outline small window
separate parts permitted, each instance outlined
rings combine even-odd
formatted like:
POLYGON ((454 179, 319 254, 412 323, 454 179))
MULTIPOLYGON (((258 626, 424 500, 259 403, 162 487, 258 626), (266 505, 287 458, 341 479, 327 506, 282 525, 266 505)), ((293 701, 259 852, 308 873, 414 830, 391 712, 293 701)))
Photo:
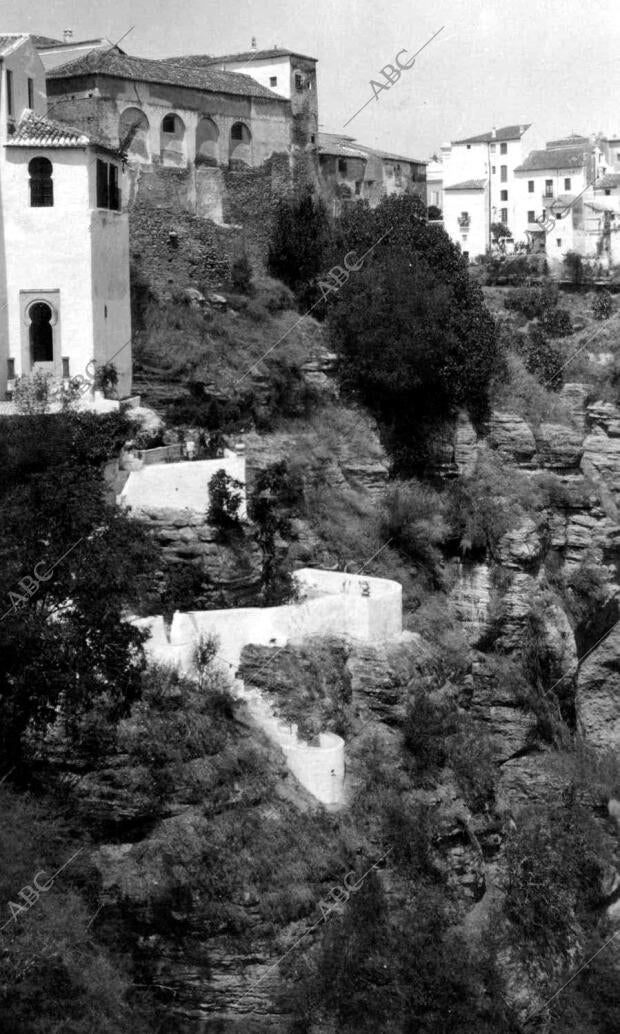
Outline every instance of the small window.
POLYGON ((507 155, 507 143, 503 142, 500 145, 500 153, 505 155, 506 153, 507 155))
POLYGON ((276 87, 277 85, 277 76, 271 76, 269 81, 270 85, 270 87, 276 87))
POLYGON ((32 78, 28 78, 27 81, 28 105, 28 109, 34 109, 34 82, 32 78))
POLYGON ((162 132, 172 134, 174 134, 176 129, 175 118, 174 114, 169 114, 163 117, 162 124, 162 132))
POLYGON ((356 195, 360 195, 362 190, 362 181, 356 181, 355 184, 355 193, 356 195))
POLYGON ((466 146, 468 150, 470 150, 472 145, 468 144, 466 146))
POLYGON ((303 76, 299 73, 295 73, 294 81, 295 83, 295 88, 298 92, 303 90, 303 76))
POLYGON ((496 152, 496 144, 491 144, 490 147, 491 154, 496 152))
POLYGON ((30 207, 52 207, 54 203, 52 174, 53 170, 52 163, 46 157, 35 157, 29 162, 28 169, 30 180, 30 207))
POLYGON ((506 190, 502 190, 500 196, 500 200, 503 201, 507 201, 508 199, 508 191, 506 190))
POLYGON ((104 161, 97 159, 96 166, 96 174, 97 208, 108 208, 109 200, 109 187, 108 166, 104 161))
POLYGON ((507 225, 508 219, 508 211, 506 208, 502 208, 501 211, 501 222, 505 225, 507 225))
POLYGON ((495 174, 496 172, 496 167, 494 164, 492 167, 492 174, 495 174))
POLYGON ((545 197, 549 197, 553 196, 553 179, 545 179, 545 197))
POLYGON ((338 172, 341 174, 346 175, 347 169, 347 164, 346 159, 342 158, 338 158, 338 172))
POLYGON ((243 128, 244 128, 242 123, 238 122, 232 125, 231 132, 231 140, 243 141, 244 136, 243 132, 243 128))
POLYGON ((556 244, 559 249, 562 245, 562 239, 556 239, 556 244))
POLYGON ((313 143, 314 144, 316 140, 315 134, 311 134, 311 143, 313 143))
POLYGON ((534 180, 529 180, 528 183, 528 192, 533 193, 534 191, 535 185, 534 180))
POLYGON ((605 193, 606 196, 609 196, 611 193, 610 189, 605 189, 604 193, 605 193))
POLYGON ((506 182, 507 180, 507 167, 506 165, 502 165, 500 169, 500 178, 501 182, 506 182))
POLYGON ((7 114, 11 119, 14 115, 14 107, 13 84, 13 73, 8 68, 6 71, 6 81, 7 103, 7 114))
POLYGON ((564 179, 564 188, 567 192, 571 190, 571 178, 568 177, 564 179))
POLYGON ((535 211, 533 210, 529 210, 528 213, 528 223, 533 223, 536 221, 535 216, 535 211))
POLYGON ((616 160, 619 161, 620 161, 620 152, 617 152, 616 155, 616 160))

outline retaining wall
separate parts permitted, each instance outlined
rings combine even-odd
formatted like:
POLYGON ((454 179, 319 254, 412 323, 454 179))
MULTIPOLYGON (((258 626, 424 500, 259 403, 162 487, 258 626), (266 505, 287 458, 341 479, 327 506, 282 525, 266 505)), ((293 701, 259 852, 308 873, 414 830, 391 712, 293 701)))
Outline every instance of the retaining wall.
MULTIPOLYGON (((153 661, 174 666, 189 674, 193 671, 193 653, 200 637, 215 636, 218 641, 217 658, 233 675, 238 668, 243 647, 249 644, 280 646, 313 635, 345 635, 355 639, 372 642, 398 635, 402 630, 402 590, 400 584, 392 581, 314 569, 301 569, 293 574, 301 597, 299 602, 272 608, 246 608, 182 613, 176 612, 168 631, 161 616, 134 620, 134 624, 151 632, 146 645, 147 654, 153 661)), ((306 743, 299 738, 296 725, 289 725, 278 718, 269 702, 254 688, 246 688, 242 680, 234 678, 235 694, 245 701, 253 717, 273 742, 277 743, 283 751, 289 768, 304 787, 324 804, 340 804, 344 798, 344 740, 333 733, 320 733, 318 746, 306 743)))

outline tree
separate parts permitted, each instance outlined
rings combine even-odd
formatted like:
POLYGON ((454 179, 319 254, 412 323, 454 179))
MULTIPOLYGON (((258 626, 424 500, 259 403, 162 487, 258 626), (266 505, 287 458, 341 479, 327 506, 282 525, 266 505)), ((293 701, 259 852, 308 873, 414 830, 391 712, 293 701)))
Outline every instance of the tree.
POLYGON ((483 301, 481 289, 469 279, 465 261, 442 228, 427 223, 423 203, 416 197, 389 197, 373 211, 365 208, 346 214, 337 227, 336 238, 342 255, 355 250, 358 261, 366 254, 363 266, 352 274, 333 301, 329 316, 330 336, 340 361, 340 376, 344 388, 367 404, 381 421, 399 468, 413 472, 427 465, 429 437, 463 406, 476 421, 487 416, 489 383, 500 358, 495 324, 483 301))
MULTIPOLYGON (((0 753, 8 765, 23 763, 32 735, 61 720, 66 734, 76 742, 80 740, 83 718, 95 708, 103 725, 112 726, 139 694, 143 633, 124 618, 128 606, 138 606, 151 581, 147 572, 155 568, 159 553, 145 531, 106 502, 106 487, 100 470, 86 463, 63 463, 40 471, 32 440, 27 439, 24 449, 13 439, 15 450, 35 468, 32 472, 11 468, 12 482, 0 501, 0 524, 4 532, 0 552, 0 600, 0 753)), ((81 427, 81 422, 59 415, 54 425, 59 432, 57 441, 81 427)), ((97 453, 96 439, 89 449, 82 440, 81 457, 97 453)))
POLYGON ((294 590, 290 573, 279 557, 276 545, 276 535, 290 536, 290 520, 302 497, 303 485, 300 477, 291 473, 285 459, 268 466, 257 475, 249 506, 249 515, 259 530, 259 542, 263 553, 262 590, 263 603, 269 605, 278 604, 291 598, 294 590))
POLYGON ((429 205, 427 211, 427 216, 429 220, 440 220, 443 218, 441 209, 435 205, 429 205))
POLYGON ((305 308, 313 305, 319 296, 317 284, 320 274, 328 270, 331 247, 331 231, 327 210, 323 201, 308 190, 300 198, 281 201, 276 210, 269 244, 268 261, 269 273, 285 282, 294 292, 300 305, 305 308))
POLYGON ((493 240, 496 244, 502 238, 507 238, 512 239, 513 236, 507 225, 501 222, 493 222, 490 227, 493 240))

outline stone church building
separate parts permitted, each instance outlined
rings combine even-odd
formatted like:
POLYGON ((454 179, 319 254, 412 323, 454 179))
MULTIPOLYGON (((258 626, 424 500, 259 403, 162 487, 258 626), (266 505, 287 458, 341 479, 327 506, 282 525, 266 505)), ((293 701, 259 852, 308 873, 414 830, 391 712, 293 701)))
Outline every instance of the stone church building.
POLYGON ((57 122, 48 106, 44 65, 30 35, 9 34, 0 36, 0 398, 10 398, 17 377, 41 368, 58 379, 87 374, 91 359, 101 366, 113 359, 119 375, 118 397, 128 396, 131 389, 131 331, 129 285, 129 237, 127 216, 121 211, 122 156, 115 147, 93 135, 57 122))

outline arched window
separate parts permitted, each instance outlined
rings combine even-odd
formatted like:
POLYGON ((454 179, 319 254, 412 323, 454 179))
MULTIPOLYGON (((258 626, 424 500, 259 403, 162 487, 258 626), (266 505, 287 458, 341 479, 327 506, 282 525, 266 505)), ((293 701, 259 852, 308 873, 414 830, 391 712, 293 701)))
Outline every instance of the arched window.
POLYGON ((219 131, 217 126, 211 118, 203 117, 199 120, 196 132, 196 162, 207 164, 216 164, 219 156, 219 131))
POLYGON ((138 107, 132 107, 124 110, 119 118, 119 149, 125 152, 132 158, 146 161, 150 161, 149 134, 150 126, 147 116, 138 107))
POLYGON ((167 165, 185 165, 185 124, 179 116, 171 113, 162 118, 160 137, 160 153, 162 164, 167 165))
POLYGON ((251 156, 251 133, 247 125, 241 122, 237 122, 232 125, 230 135, 230 159, 234 159, 242 161, 249 164, 251 156))
POLYGON ((32 363, 43 362, 53 362, 53 333, 52 324, 53 312, 50 306, 44 302, 34 302, 27 311, 30 322, 29 331, 29 340, 32 363))
POLYGON ((28 169, 30 180, 30 207, 50 207, 54 204, 52 175, 53 171, 52 163, 46 157, 35 157, 29 162, 28 169))

